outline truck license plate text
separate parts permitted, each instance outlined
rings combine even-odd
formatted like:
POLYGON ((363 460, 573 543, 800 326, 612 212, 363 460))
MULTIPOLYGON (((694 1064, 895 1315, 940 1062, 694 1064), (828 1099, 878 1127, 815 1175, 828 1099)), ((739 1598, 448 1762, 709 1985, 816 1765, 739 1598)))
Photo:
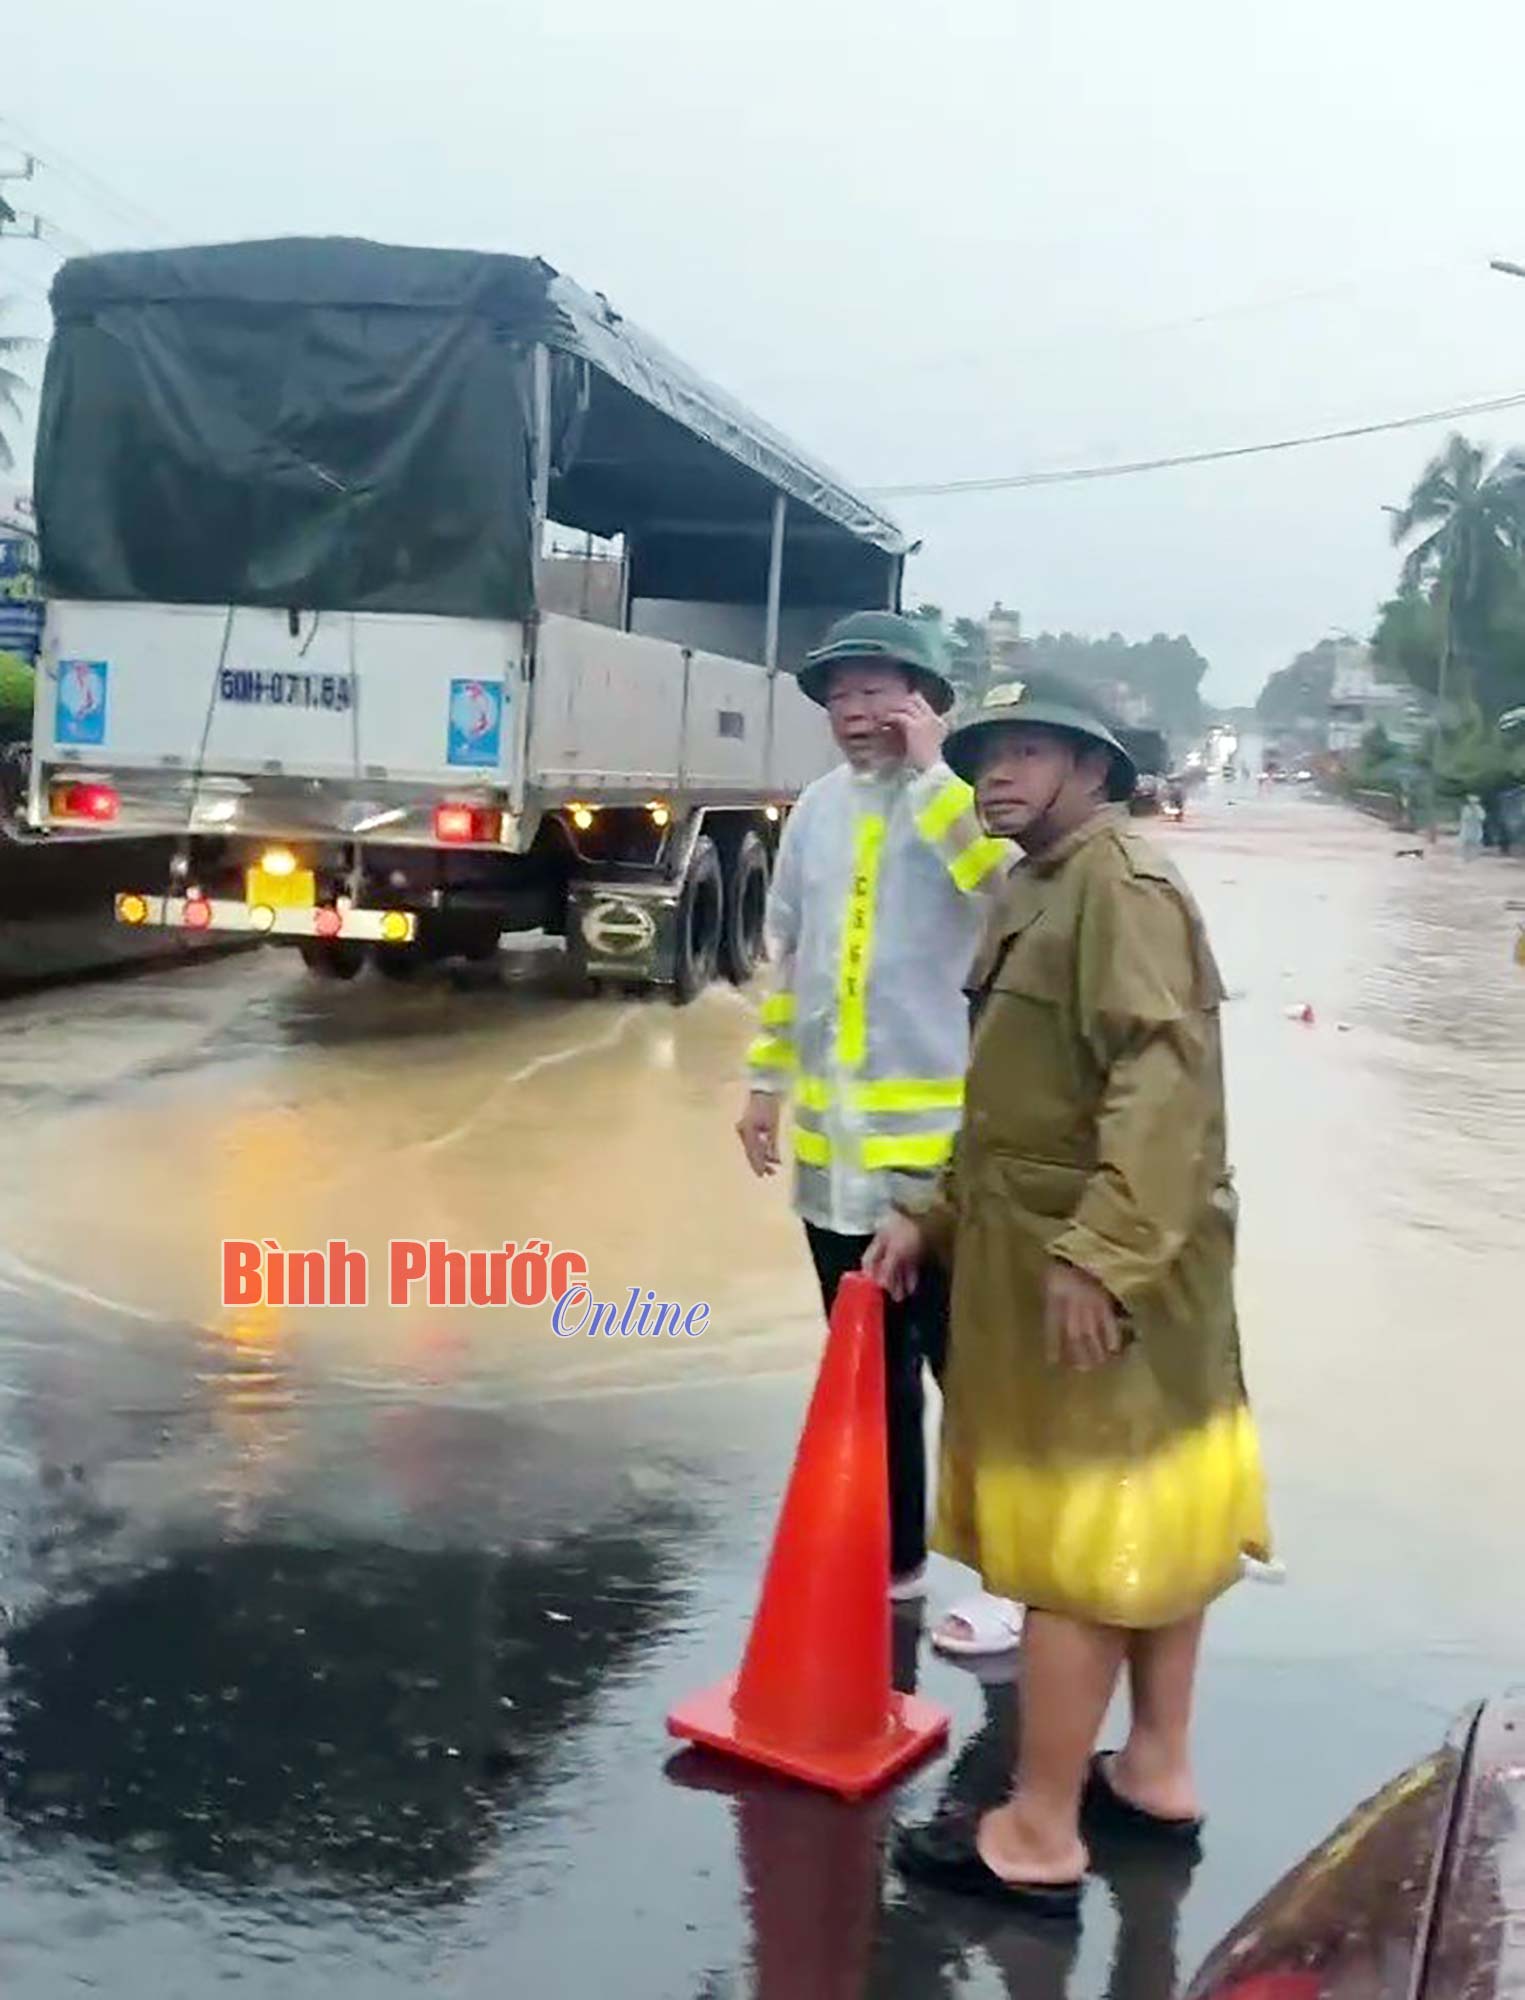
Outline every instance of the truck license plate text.
POLYGON ((220 671, 219 698, 227 702, 270 705, 344 712, 351 708, 353 697, 352 676, 225 668, 220 671))

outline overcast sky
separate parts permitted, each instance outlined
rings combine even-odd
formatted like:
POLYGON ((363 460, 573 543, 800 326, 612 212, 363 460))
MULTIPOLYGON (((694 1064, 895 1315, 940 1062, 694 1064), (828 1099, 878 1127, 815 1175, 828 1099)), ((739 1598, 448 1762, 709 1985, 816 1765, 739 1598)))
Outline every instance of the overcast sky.
MULTIPOLYGON (((92 246, 324 231, 537 253, 594 288, 862 486, 1015 473, 1229 445, 1525 391, 1525 282, 1487 273, 1488 255, 1525 257, 1525 9, 1515 0, 1153 0, 776 1, 743 8, 722 0, 445 0, 390 10, 372 0, 267 0, 240 15, 196 0, 46 0, 8 32, 0 111, 58 165, 19 197, 92 246)), ((908 531, 924 539, 909 591, 977 615, 999 596, 1033 629, 1188 633, 1212 663, 1211 696, 1251 699, 1267 673, 1330 629, 1365 631, 1395 569, 1381 506, 1401 498, 1444 426, 1244 462, 1019 494, 893 502, 908 531)), ((53 263, 28 246, 0 243, 0 293, 44 290, 53 263)), ((1525 409, 1475 421, 1472 432, 1499 445, 1525 438, 1525 409)))

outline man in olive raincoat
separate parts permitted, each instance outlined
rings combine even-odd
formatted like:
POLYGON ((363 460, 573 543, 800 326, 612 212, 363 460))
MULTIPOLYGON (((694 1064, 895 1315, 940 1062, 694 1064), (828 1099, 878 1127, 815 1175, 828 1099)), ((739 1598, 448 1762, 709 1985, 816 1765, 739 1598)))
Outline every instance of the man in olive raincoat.
POLYGON ((954 1290, 935 1545, 1030 1607, 1024 1645, 1022 1742, 1012 1799, 977 1822, 916 1828, 902 1841, 902 1865, 944 1883, 1065 1916, 1075 1909, 1086 1862, 1081 1805, 1161 1839, 1194 1840, 1200 1822, 1187 1741, 1203 1609, 1237 1578, 1242 1555, 1268 1553, 1260 1459, 1242 1381, 1232 1284, 1236 1206, 1226 1159, 1219 1025, 1222 985, 1190 892, 1125 816, 1135 770, 1111 723, 1084 693, 1053 676, 992 688, 980 712, 946 741, 949 766, 973 782, 986 830, 1015 839, 1026 857, 1005 883, 969 981, 975 1019, 962 1132, 929 1206, 885 1223, 864 1262, 894 1295, 928 1254, 952 1259, 954 1290), (1123 1666, 1129 1669, 1133 1728, 1116 1756, 1092 1759, 1096 1739, 1123 1666))

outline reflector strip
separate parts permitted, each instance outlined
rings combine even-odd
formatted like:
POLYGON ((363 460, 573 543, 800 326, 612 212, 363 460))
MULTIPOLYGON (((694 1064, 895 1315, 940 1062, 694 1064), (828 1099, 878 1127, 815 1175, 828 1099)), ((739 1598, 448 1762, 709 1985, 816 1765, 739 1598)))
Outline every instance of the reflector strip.
POLYGON ((861 1157, 864 1168, 871 1171, 900 1169, 913 1170, 930 1170, 940 1167, 950 1155, 953 1143, 952 1134, 921 1134, 866 1139, 862 1144, 861 1157))
POLYGON ((896 1112, 911 1113, 960 1108, 964 1101, 964 1078, 958 1077, 946 1079, 885 1079, 853 1086, 849 1098, 856 1108, 869 1112, 896 1112))
POLYGON ((846 906, 837 987, 838 1014, 835 1057, 842 1068, 855 1070, 865 1059, 867 1036, 867 991, 872 954, 875 896, 886 827, 885 819, 879 814, 863 814, 856 827, 853 875, 846 906))
POLYGON ((950 863, 949 872, 955 884, 961 891, 969 892, 977 888, 993 870, 1004 864, 1011 851, 1009 843, 986 836, 975 841, 950 863))
POLYGON ((758 1036, 750 1045, 747 1052, 747 1062, 752 1067, 765 1069, 792 1070, 796 1063, 795 1052, 788 1042, 774 1036, 758 1036))
POLYGON ((963 814, 971 810, 974 804, 974 791, 964 780, 954 777, 916 816, 916 827, 926 840, 935 841, 943 837, 963 814))

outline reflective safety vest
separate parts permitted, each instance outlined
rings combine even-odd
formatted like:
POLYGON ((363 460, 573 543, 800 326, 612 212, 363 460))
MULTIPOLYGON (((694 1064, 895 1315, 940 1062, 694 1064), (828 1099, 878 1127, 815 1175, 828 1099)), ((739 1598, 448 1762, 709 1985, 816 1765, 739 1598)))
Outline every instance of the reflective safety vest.
POLYGON ((770 892, 766 927, 777 973, 748 1056, 751 1088, 791 1094, 796 1207, 805 1219, 843 1234, 872 1233, 899 1191, 896 1177, 933 1175, 946 1159, 961 1118, 969 1015, 963 987, 990 899, 1016 855, 1011 845, 981 833, 970 787, 940 762, 924 773, 857 774, 844 764, 806 788, 785 826, 770 892))

